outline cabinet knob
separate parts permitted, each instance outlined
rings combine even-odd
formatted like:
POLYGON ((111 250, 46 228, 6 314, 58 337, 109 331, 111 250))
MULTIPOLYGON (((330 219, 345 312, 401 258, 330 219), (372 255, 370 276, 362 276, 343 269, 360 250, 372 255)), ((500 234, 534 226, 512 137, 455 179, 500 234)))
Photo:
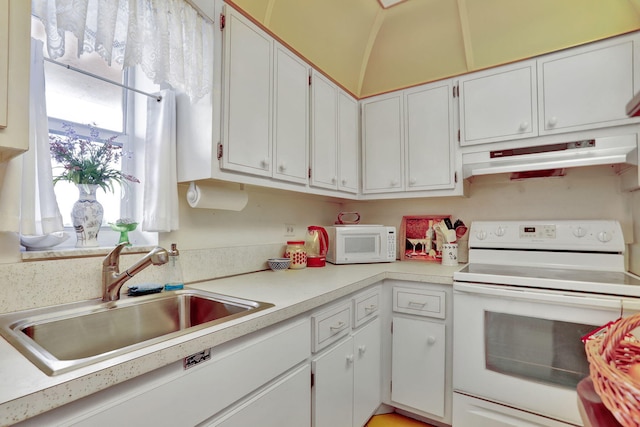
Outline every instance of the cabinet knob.
POLYGON ((432 345, 435 344, 436 340, 437 339, 433 336, 428 336, 427 339, 427 343, 428 345, 432 345))
POLYGON ((286 171, 287 167, 285 162, 282 162, 279 166, 279 171, 282 172, 286 171))
POLYGON ((528 121, 524 121, 520 124, 519 128, 521 131, 525 131, 529 128, 529 124, 528 121))
POLYGON ((264 158, 260 163, 263 169, 268 169, 270 164, 269 158, 264 158))
POLYGON ((342 185, 347 185, 347 181, 348 183, 347 179, 342 179, 341 182, 342 185))
POLYGON ((335 176, 331 178, 331 182, 332 184, 336 184, 337 182, 338 181, 336 176, 335 176))
POLYGON ((417 180, 414 176, 414 178, 410 178, 409 183, 410 186, 414 186, 417 182, 417 180))
POLYGON ((549 118, 548 123, 549 127, 555 127, 557 125, 558 121, 557 117, 555 116, 551 116, 553 117, 549 118))
POLYGON ((346 361, 348 365, 353 364, 354 360, 354 356, 351 354, 346 356, 346 361))
POLYGON ((399 185, 399 181, 395 179, 392 179, 390 183, 391 186, 393 187, 397 187, 399 185))
POLYGON ((362 357, 366 351, 366 345, 360 345, 358 348, 359 353, 362 357))

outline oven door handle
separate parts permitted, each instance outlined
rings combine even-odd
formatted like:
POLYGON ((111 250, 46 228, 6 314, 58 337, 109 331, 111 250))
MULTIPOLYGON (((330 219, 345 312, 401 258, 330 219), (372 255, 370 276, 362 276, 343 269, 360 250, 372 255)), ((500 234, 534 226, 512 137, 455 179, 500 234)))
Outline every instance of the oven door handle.
POLYGON ((638 309, 638 304, 622 298, 589 296, 572 296, 560 293, 549 293, 542 291, 533 291, 521 289, 506 289, 502 287, 478 284, 470 284, 454 282, 454 293, 460 293, 484 295, 489 296, 496 296, 524 301, 541 302, 563 305, 577 306, 595 308, 609 308, 619 310, 623 308, 628 309, 635 305, 638 309))

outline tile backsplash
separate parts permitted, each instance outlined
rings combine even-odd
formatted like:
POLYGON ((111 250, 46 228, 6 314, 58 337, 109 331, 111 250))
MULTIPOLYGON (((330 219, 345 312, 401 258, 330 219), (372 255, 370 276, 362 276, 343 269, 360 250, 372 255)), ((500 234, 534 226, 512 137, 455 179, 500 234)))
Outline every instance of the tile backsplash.
MULTIPOLYGON (((43 260, 4 264, 0 264, 0 313, 9 312, 99 298, 101 297, 101 268, 103 257, 70 258, 59 260, 43 260)), ((283 244, 266 244, 253 246, 189 250, 180 250, 180 257, 185 283, 193 282, 264 270, 268 268, 266 261, 268 258, 280 256, 284 248, 283 244)), ((126 282, 121 292, 126 293, 126 287, 131 284, 150 283, 163 283, 163 268, 150 266, 126 282)), ((124 271, 144 254, 122 254, 120 262, 120 270, 124 271)))

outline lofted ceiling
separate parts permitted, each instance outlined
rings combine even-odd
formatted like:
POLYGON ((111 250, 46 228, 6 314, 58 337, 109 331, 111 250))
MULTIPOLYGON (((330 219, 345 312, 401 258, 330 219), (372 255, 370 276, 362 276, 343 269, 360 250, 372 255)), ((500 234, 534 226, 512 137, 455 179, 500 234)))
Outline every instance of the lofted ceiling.
POLYGON ((483 69, 602 39, 640 29, 640 0, 408 0, 393 4, 388 0, 227 0, 356 97, 361 98, 483 69))

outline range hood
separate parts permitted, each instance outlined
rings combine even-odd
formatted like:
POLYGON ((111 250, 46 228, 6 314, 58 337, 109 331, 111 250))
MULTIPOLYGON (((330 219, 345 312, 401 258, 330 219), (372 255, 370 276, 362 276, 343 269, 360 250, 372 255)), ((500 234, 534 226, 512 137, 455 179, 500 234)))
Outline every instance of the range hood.
POLYGON ((465 179, 473 176, 504 173, 524 172, 560 169, 583 166, 625 164, 638 165, 637 140, 637 134, 630 134, 567 142, 508 149, 467 153, 463 153, 463 174, 465 179))

